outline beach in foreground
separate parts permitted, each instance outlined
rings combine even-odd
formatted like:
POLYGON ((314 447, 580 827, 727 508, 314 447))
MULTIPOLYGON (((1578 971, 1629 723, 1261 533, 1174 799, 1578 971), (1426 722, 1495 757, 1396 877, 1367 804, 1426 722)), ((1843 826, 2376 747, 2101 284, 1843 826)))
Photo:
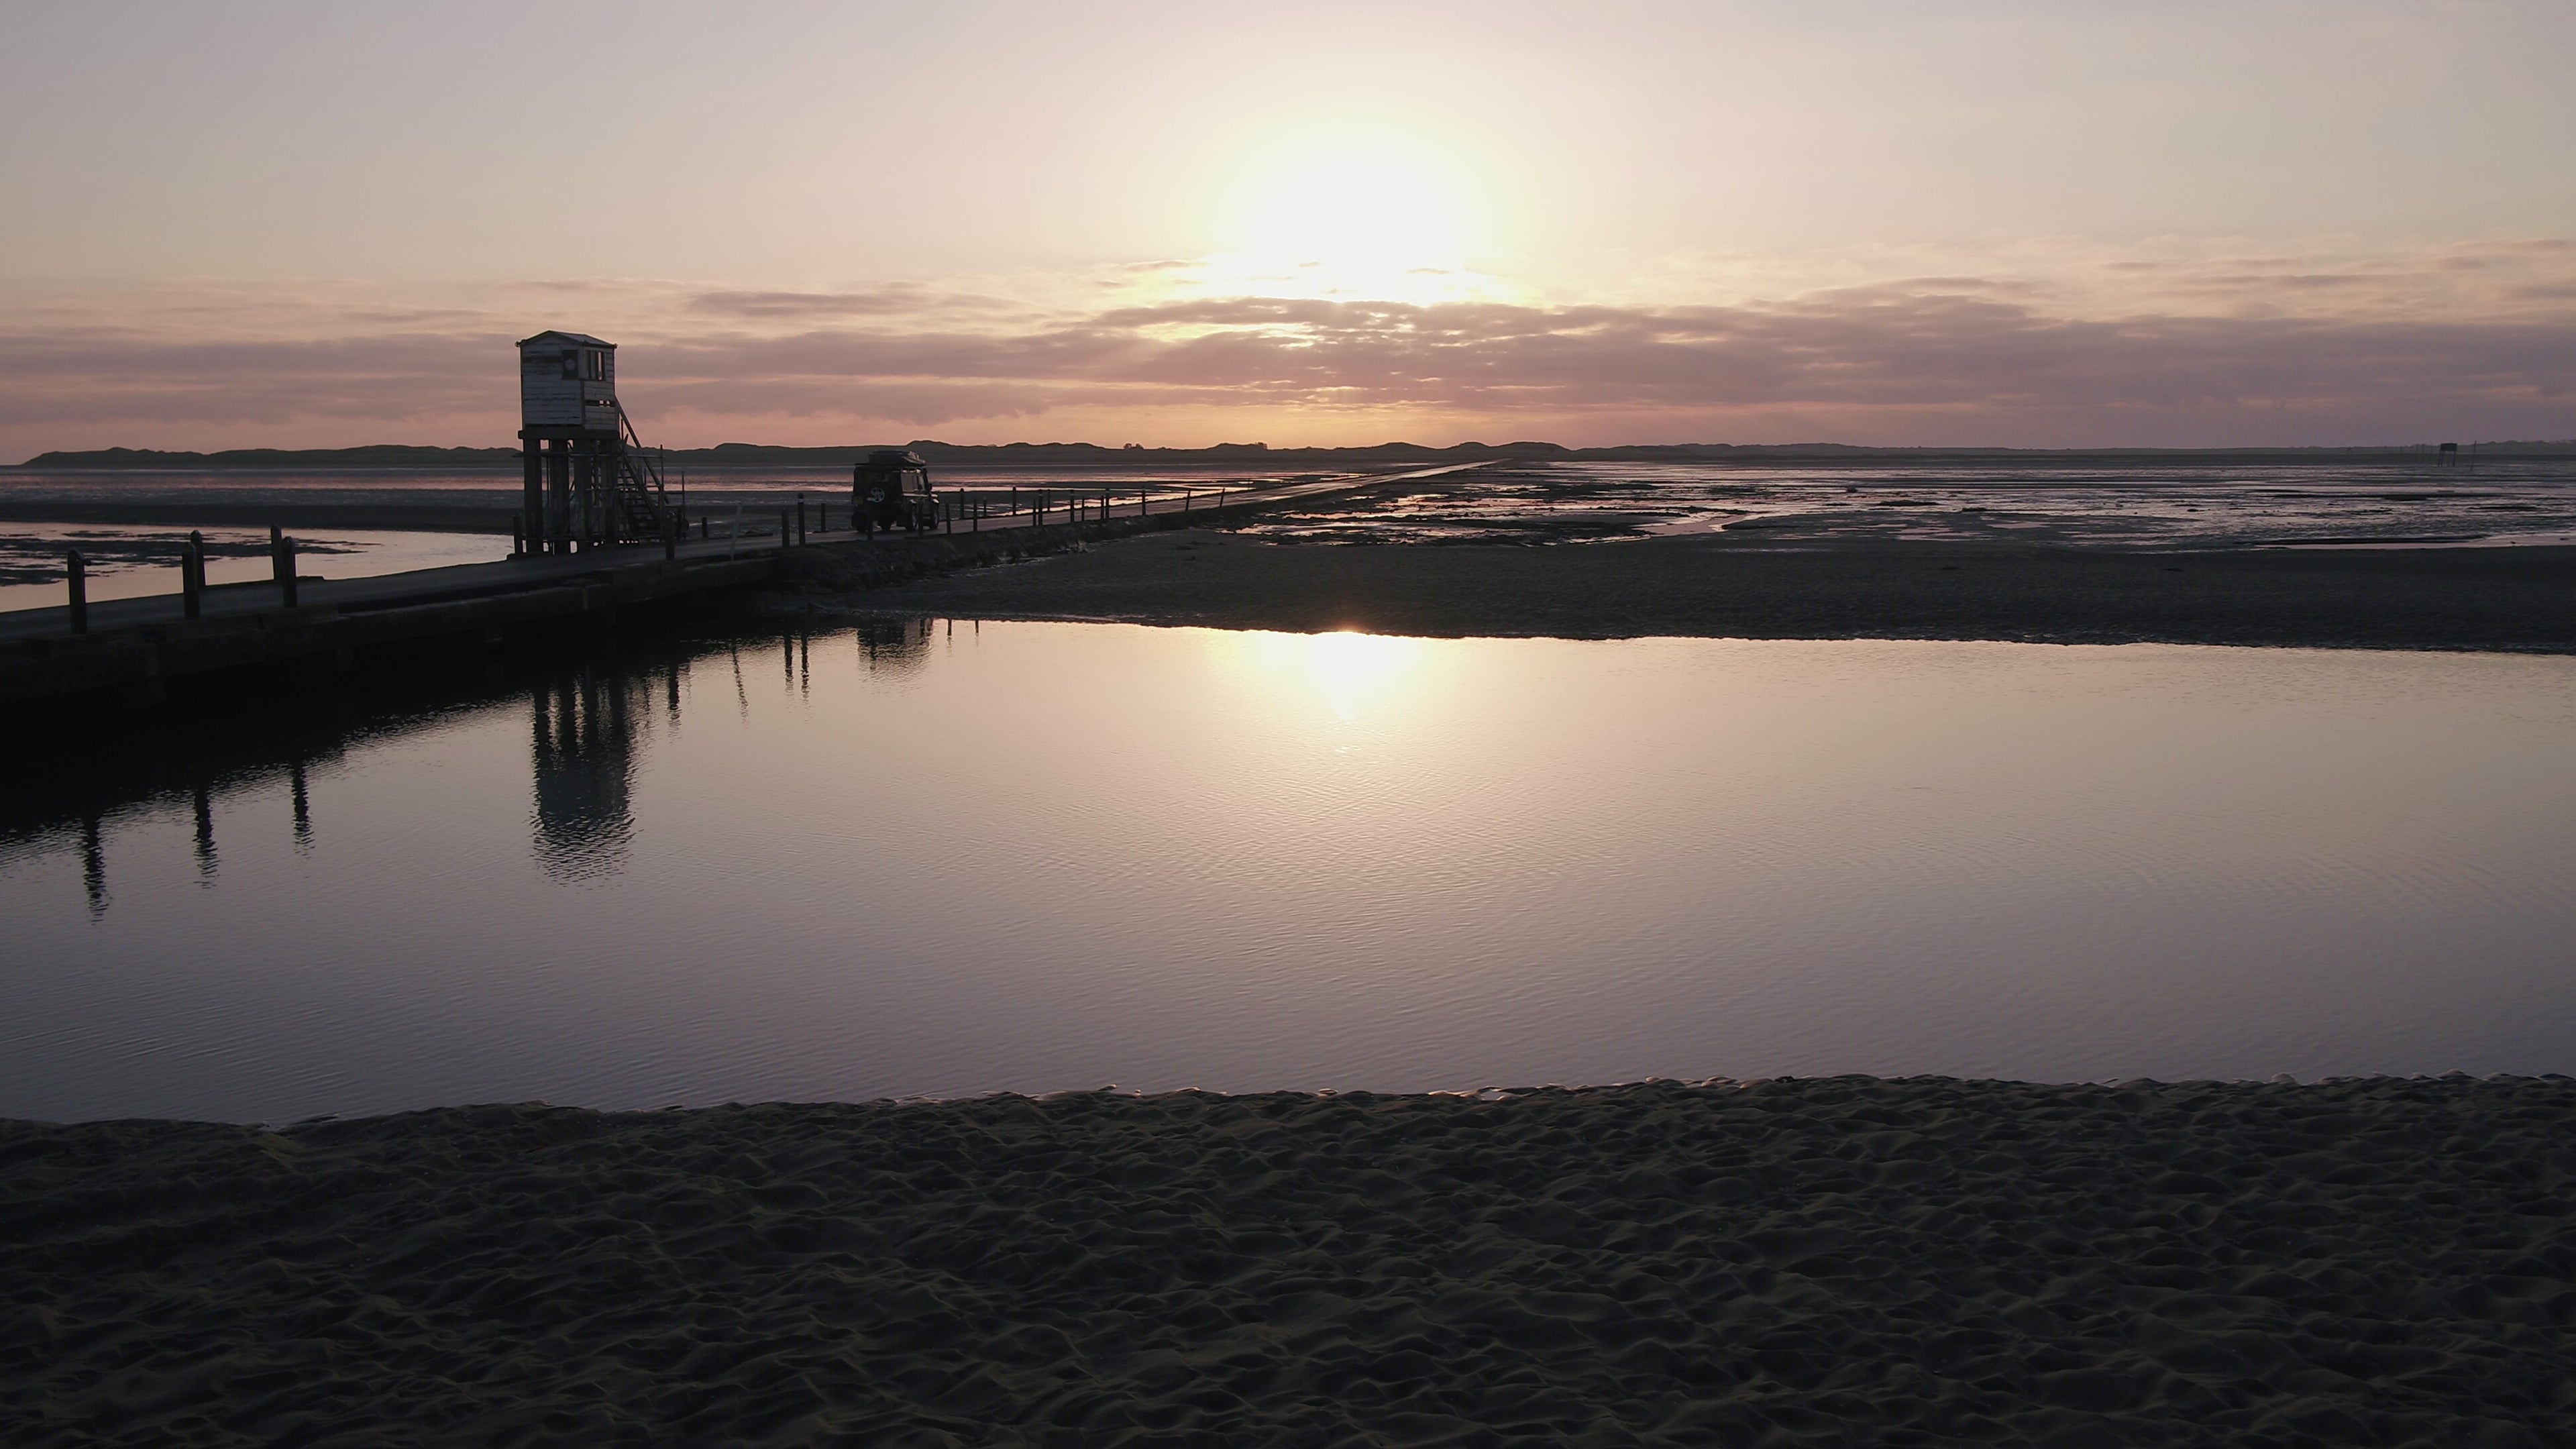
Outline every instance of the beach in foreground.
POLYGON ((1844 1078, 1451 1096, 1119 1094, 607 1114, 533 1106, 469 1108, 279 1129, 157 1122, 0 1126, 0 1239, 8 1242, 0 1438, 11 1444, 1774 1444, 2556 1444, 2574 1435, 2576 1081, 2449 1078, 2318 1083, 2067 1086, 1844 1078))

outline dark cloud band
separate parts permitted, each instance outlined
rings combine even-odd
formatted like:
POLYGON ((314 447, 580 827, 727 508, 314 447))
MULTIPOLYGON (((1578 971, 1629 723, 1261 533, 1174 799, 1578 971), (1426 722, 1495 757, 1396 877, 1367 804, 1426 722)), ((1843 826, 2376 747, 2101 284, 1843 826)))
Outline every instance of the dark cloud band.
MULTIPOLYGON (((1122 307, 1014 327, 969 324, 942 302, 899 287, 871 293, 698 293, 681 310, 735 330, 633 338, 624 371, 637 409, 742 416, 840 416, 920 424, 1037 416, 1060 409, 1245 408, 1415 412, 1444 418, 1697 417, 1757 410, 1850 418, 1931 411, 1992 421, 2001 440, 2016 416, 2148 410, 2184 415, 2295 408, 2352 418, 2464 407, 2576 433, 2576 318, 2563 307, 2474 318, 2154 315, 2107 319, 2057 315, 2003 286, 1929 278, 1756 306, 1540 307, 1485 303, 1426 305, 1241 297, 1122 307)), ((509 413, 508 328, 411 328, 307 340, 162 341, 137 328, 27 328, 0 334, 0 425, 128 421, 274 424, 300 418, 409 420, 509 413)))

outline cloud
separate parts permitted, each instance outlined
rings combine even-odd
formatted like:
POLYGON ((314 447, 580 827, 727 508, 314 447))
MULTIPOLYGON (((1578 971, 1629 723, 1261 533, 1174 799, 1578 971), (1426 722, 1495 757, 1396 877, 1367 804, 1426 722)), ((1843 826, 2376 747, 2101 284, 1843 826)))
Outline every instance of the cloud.
POLYGON ((218 341, 161 339, 135 330, 82 330, 56 333, 0 333, 0 425, 136 421, 141 422, 283 423, 310 417, 403 421, 481 410, 515 386, 515 379, 486 377, 510 346, 506 335, 379 332, 319 339, 218 341))
POLYGON ((807 397, 840 386, 854 406, 869 388, 924 380, 1009 382, 1098 403, 1126 395, 1206 406, 1409 407, 1494 415, 1660 407, 1699 410, 1764 406, 2043 408, 2357 404, 2394 397, 2558 395, 2576 376, 2576 324, 2566 320, 2439 322, 2297 318, 2152 317, 2104 320, 2056 317, 2026 303, 1968 296, 1854 289, 1767 307, 1551 308, 1489 304, 1408 305, 1255 298, 1210 299, 1110 310, 1046 332, 1004 335, 888 330, 815 330, 790 337, 691 343, 674 364, 734 397, 782 386, 807 397))
MULTIPOLYGON (((730 291, 657 284, 558 290, 618 339, 629 408, 707 436, 737 436, 741 419, 800 419, 835 437, 870 421, 916 428, 984 423, 988 433, 1039 417, 1194 419, 1210 434, 1243 432, 1243 418, 1294 419, 1307 437, 1329 433, 1335 418, 1417 429, 1426 440, 1495 430, 1599 441, 1650 435, 1726 439, 1731 427, 1828 427, 1856 440, 1925 432, 1996 442, 2372 441, 2431 432, 2564 436, 2576 430, 2576 258, 2555 244, 2496 243, 2414 258, 2324 268, 2295 257, 2213 257, 2121 273, 2148 278, 2122 307, 2085 306, 2032 278, 1936 272, 1746 302, 1649 305, 1343 301, 1261 295, 1175 295, 1086 310, 1025 306, 973 291, 904 284, 844 291, 730 291), (2432 285, 2481 287, 2476 307, 2434 308, 2407 301, 2432 285)), ((0 440, 26 449, 119 441, 127 425, 340 436, 398 425, 454 442, 510 440, 515 398, 509 343, 531 327, 525 304, 281 300, 264 336, 255 300, 228 294, 192 309, 178 300, 121 317, 55 300, 0 313, 0 440)))
POLYGON ((859 316, 874 317, 952 312, 978 313, 1027 311, 1025 304, 997 297, 941 292, 914 285, 898 284, 859 292, 754 291, 704 291, 690 296, 685 304, 691 311, 762 322, 801 321, 859 316))
POLYGON ((866 293, 816 293, 773 291, 719 291, 702 293, 691 299, 689 306, 699 311, 749 318, 795 317, 800 318, 859 315, 882 315, 920 311, 922 298, 918 288, 890 287, 866 293))

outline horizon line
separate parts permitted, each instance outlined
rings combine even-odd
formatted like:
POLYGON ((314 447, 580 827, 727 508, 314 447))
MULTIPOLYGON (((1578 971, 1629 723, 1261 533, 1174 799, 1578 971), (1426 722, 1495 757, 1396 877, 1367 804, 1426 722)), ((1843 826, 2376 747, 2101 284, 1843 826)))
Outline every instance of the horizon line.
MULTIPOLYGON (((1812 440, 1788 443, 1656 442, 1572 445, 1528 438, 1493 445, 1476 439, 1442 446, 1395 440, 1374 443, 1276 445, 1259 441, 1188 446, 1098 443, 1068 440, 954 443, 936 439, 861 443, 787 444, 732 441, 702 446, 652 449, 663 454, 698 455, 732 452, 853 453, 896 447, 972 452, 1024 450, 1080 450, 1109 454, 1357 454, 1404 451, 1423 453, 1543 451, 1575 457, 1619 453, 1777 454, 1803 452, 1960 456, 2003 454, 2060 455, 2206 455, 2374 453, 2437 453, 2444 449, 2576 449, 2576 439, 2528 438, 2334 444, 2157 445, 1865 444, 1812 440)), ((125 455, 140 459, 204 459, 311 456, 317 459, 403 452, 516 456, 520 448, 502 444, 434 444, 381 442, 323 447, 254 446, 213 449, 138 448, 127 446, 47 449, 0 468, 96 466, 70 460, 125 455)))

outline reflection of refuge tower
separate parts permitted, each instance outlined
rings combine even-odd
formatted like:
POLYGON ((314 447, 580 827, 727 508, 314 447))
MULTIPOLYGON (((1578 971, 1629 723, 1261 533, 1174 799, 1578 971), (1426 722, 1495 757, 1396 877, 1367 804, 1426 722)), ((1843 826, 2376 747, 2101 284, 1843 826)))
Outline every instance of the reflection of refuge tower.
POLYGON ((631 795, 637 750, 636 720, 628 696, 638 685, 620 673, 584 671, 557 677, 551 690, 541 684, 533 693, 532 729, 534 849, 548 876, 565 883, 602 879, 622 871, 634 830, 631 795))
POLYGON ((567 553, 575 547, 658 537, 670 522, 658 456, 642 447, 615 394, 615 345, 584 334, 547 330, 520 342, 523 416, 523 520, 528 553, 567 553))

